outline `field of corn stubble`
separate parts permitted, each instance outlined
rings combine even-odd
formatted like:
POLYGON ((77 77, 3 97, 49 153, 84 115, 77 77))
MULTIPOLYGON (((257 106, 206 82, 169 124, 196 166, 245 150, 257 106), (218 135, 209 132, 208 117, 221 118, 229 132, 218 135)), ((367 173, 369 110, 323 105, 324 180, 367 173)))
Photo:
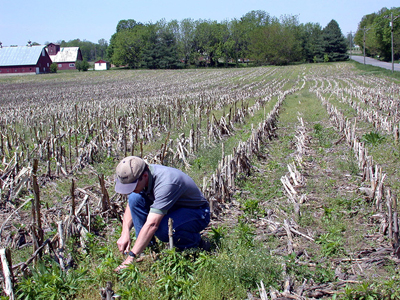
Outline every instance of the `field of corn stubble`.
POLYGON ((0 77, 0 242, 2 299, 112 299, 212 299, 400 299, 399 270, 400 257, 397 197, 400 193, 399 171, 400 79, 374 70, 368 70, 349 62, 343 63, 274 67, 164 71, 129 70, 9 77, 0 77), (114 169, 119 160, 128 155, 142 156, 148 162, 171 166, 184 170, 196 181, 211 204, 212 220, 204 234, 213 244, 210 253, 192 249, 179 252, 160 242, 128 268, 119 273, 112 271, 124 260, 115 247, 120 233, 121 216, 126 204, 126 198, 114 192, 114 169))

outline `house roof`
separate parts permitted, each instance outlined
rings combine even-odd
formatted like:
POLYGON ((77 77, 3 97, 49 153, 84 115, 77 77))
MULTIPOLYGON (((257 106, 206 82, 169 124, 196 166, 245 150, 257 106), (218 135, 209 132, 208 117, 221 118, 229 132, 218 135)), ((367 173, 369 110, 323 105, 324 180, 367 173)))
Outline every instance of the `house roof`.
POLYGON ((56 63, 63 62, 74 62, 77 60, 79 51, 79 47, 62 47, 59 52, 55 55, 50 55, 51 60, 56 63))
POLYGON ((103 60, 99 60, 94 63, 109 63, 107 61, 103 60))
POLYGON ((35 46, 24 46, 8 47, 4 47, 0 48, 0 66, 7 66, 30 65, 36 65, 45 46, 41 45, 35 46))

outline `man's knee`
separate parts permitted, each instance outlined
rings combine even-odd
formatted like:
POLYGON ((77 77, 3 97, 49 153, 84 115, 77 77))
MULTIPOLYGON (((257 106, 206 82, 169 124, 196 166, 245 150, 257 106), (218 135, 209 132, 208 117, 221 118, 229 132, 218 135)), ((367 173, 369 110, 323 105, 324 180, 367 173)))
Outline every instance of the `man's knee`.
POLYGON ((131 193, 128 197, 128 204, 130 208, 132 216, 133 215, 137 215, 148 214, 150 208, 148 203, 146 203, 146 199, 140 194, 136 193, 131 193))
POLYGON ((144 200, 143 196, 137 193, 131 193, 128 197, 128 202, 130 207, 135 207, 139 205, 142 205, 142 202, 144 202, 144 200))

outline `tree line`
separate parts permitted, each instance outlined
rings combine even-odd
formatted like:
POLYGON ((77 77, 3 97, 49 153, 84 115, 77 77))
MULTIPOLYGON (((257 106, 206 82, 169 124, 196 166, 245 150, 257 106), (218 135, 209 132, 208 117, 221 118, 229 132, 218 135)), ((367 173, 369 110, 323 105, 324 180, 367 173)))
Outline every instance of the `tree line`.
POLYGON ((347 59, 347 43, 337 22, 333 19, 324 29, 317 23, 300 24, 297 16, 284 16, 280 18, 272 17, 264 11, 259 10, 249 12, 239 19, 220 22, 208 20, 199 20, 185 19, 181 21, 173 20, 168 22, 161 20, 155 23, 148 23, 144 24, 131 19, 119 21, 115 32, 112 36, 107 51, 107 57, 114 65, 134 68, 167 69, 194 66, 236 66, 240 63, 252 63, 258 65, 284 65, 297 62, 311 62, 338 61, 347 59))
MULTIPOLYGON (((117 25, 116 32, 112 35, 109 44, 105 39, 101 39, 96 43, 78 39, 58 42, 62 47, 80 47, 84 60, 89 61, 104 59, 117 66, 125 66, 131 68, 140 68, 163 69, 209 66, 237 66, 242 63, 261 65, 283 65, 300 62, 322 62, 347 60, 347 50, 357 43, 363 51, 365 41, 365 49, 366 55, 380 58, 387 61, 391 60, 391 36, 390 15, 400 16, 400 7, 388 9, 383 7, 379 12, 364 16, 358 26, 356 34, 348 33, 346 39, 342 33, 338 23, 333 19, 324 29, 317 23, 300 24, 297 16, 285 15, 279 18, 270 16, 267 12, 260 10, 249 12, 240 18, 220 22, 209 20, 195 20, 188 18, 181 21, 173 20, 168 22, 163 19, 154 23, 140 23, 132 19, 120 20, 117 25)), ((398 60, 400 56, 400 17, 393 24, 394 56, 398 60)))
POLYGON ((391 24, 391 15, 394 15, 393 30, 393 38, 394 58, 399 60, 400 54, 400 7, 390 8, 392 9, 383 8, 376 13, 365 15, 360 22, 356 33, 354 37, 354 42, 362 48, 360 49, 364 49, 364 40, 365 42, 365 52, 367 56, 378 57, 383 60, 387 61, 391 61, 391 32, 392 28, 391 24), (397 15, 398 19, 396 20, 397 15))

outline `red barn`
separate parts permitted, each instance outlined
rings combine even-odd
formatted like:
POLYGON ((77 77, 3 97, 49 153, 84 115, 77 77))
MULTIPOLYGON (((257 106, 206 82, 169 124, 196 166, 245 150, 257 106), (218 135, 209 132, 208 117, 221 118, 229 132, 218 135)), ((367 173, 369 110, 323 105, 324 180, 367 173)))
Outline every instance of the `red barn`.
POLYGON ((72 70, 76 69, 75 62, 79 60, 82 61, 82 55, 81 51, 79 47, 61 47, 57 44, 51 43, 47 45, 47 51, 53 63, 57 63, 58 70, 72 70))
POLYGON ((48 73, 50 70, 50 66, 52 62, 48 54, 43 45, 33 46, 22 46, 2 47, 0 44, 0 74, 23 73, 48 73))
POLYGON ((60 46, 59 44, 55 44, 51 43, 47 45, 47 51, 49 55, 53 55, 52 56, 57 54, 60 50, 60 46))

